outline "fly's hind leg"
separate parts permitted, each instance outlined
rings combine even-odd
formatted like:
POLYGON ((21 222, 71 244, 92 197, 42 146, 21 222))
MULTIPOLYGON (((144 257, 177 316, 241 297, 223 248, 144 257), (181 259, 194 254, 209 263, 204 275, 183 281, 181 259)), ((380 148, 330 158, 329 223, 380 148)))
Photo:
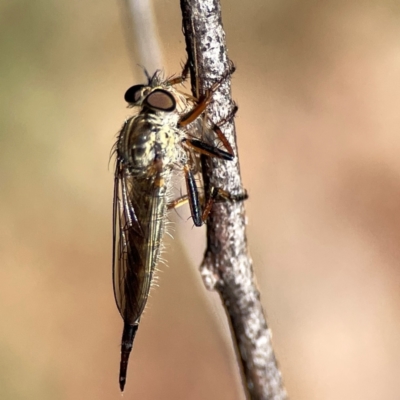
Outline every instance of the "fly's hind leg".
POLYGON ((211 187, 210 194, 203 211, 202 218, 204 222, 208 219, 209 213, 211 212, 212 206, 216 203, 225 201, 234 202, 240 202, 248 199, 248 194, 246 190, 242 194, 234 195, 225 190, 215 187, 211 187))
POLYGON ((175 209, 187 203, 188 203, 189 199, 188 200, 188 195, 186 194, 168 203, 167 208, 169 210, 175 209))
MULTIPOLYGON (((238 195, 234 195, 223 189, 215 187, 211 188, 209 196, 203 201, 201 201, 194 176, 188 165, 184 165, 185 178, 187 190, 187 194, 179 198, 168 204, 168 209, 176 208, 189 202, 191 214, 194 224, 199 227, 205 223, 211 211, 213 204, 216 203, 225 201, 234 202, 245 201, 248 197, 247 191, 238 195), (205 204, 203 209, 201 203, 205 204)), ((218 154, 214 156, 220 157, 218 154)))
POLYGON ((196 182, 192 172, 187 165, 184 168, 185 178, 187 189, 187 194, 169 203, 167 207, 169 210, 177 208, 189 202, 191 214, 193 221, 196 226, 202 226, 206 221, 214 203, 222 202, 224 201, 237 202, 246 200, 248 197, 247 191, 238 195, 234 195, 220 188, 212 187, 208 198, 205 203, 203 211, 201 205, 202 202, 199 195, 196 182))
POLYGON ((201 204, 197 186, 193 173, 190 169, 188 165, 184 165, 184 170, 187 192, 187 194, 178 198, 167 205, 168 210, 176 208, 180 206, 189 202, 190 209, 194 224, 197 226, 201 226, 203 224, 201 204))
POLYGON ((187 189, 187 194, 191 213, 194 224, 199 227, 203 224, 201 204, 198 191, 197 185, 193 174, 188 165, 185 165, 184 170, 187 189))
POLYGON ((206 222, 212 207, 215 202, 222 201, 229 201, 234 202, 246 200, 248 197, 246 190, 243 194, 237 195, 233 195, 226 191, 222 189, 213 187, 210 192, 210 196, 206 202, 203 211, 202 209, 199 195, 196 183, 192 172, 187 165, 184 168, 186 184, 187 186, 187 195, 194 224, 197 226, 202 226, 202 224, 206 222))

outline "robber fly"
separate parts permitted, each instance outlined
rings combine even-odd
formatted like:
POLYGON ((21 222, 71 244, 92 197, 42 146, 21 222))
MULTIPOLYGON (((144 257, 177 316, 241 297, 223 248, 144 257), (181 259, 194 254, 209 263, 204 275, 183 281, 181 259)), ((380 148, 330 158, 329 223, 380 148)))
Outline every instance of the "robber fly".
MULTIPOLYGON (((124 95, 129 106, 138 109, 137 114, 126 121, 119 134, 115 145, 116 161, 113 215, 113 279, 115 300, 124 322, 122 339, 119 384, 122 392, 125 386, 128 361, 141 316, 146 304, 154 272, 160 253, 160 246, 165 227, 166 218, 168 210, 188 200, 195 226, 201 226, 205 220, 213 202, 220 196, 229 198, 226 192, 212 188, 207 204, 202 208, 194 175, 197 171, 195 166, 200 154, 232 161, 234 157, 231 146, 217 125, 205 120, 205 112, 214 92, 232 71, 211 87, 202 98, 196 99, 180 91, 176 87, 184 82, 189 71, 186 65, 180 77, 163 80, 161 73, 157 71, 151 76, 146 73, 148 80, 147 84, 131 86, 124 95), (171 201, 171 178, 175 171, 183 171, 186 182, 187 195, 175 201, 171 201), (202 132, 206 129, 214 132, 226 150, 205 141, 202 132)), ((233 117, 234 111, 224 122, 233 117)))

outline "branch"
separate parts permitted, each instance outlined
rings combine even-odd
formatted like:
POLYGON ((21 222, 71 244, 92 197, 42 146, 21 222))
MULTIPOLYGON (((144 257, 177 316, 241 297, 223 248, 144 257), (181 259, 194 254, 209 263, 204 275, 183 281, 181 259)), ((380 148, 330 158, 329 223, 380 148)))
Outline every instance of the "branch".
MULTIPOLYGON (((207 247, 201 270, 202 277, 207 288, 216 290, 219 294, 230 321, 232 335, 237 347, 238 359, 242 367, 244 383, 252 400, 282 400, 287 398, 272 347, 271 332, 268 328, 260 300, 260 295, 254 280, 252 262, 248 252, 245 225, 246 219, 243 202, 226 202, 215 203, 207 222, 207 247)), ((219 0, 180 0, 183 17, 183 27, 191 71, 191 82, 194 96, 199 97, 230 69, 225 40, 225 34, 222 26, 219 0)), ((206 194, 211 186, 225 189, 233 195, 244 193, 239 169, 234 122, 230 121, 223 125, 224 134, 232 145, 236 155, 234 161, 228 162, 209 157, 203 160, 203 175, 206 194)), ((213 96, 213 101, 208 108, 208 116, 217 123, 229 115, 234 104, 231 98, 230 79, 226 79, 213 96)))

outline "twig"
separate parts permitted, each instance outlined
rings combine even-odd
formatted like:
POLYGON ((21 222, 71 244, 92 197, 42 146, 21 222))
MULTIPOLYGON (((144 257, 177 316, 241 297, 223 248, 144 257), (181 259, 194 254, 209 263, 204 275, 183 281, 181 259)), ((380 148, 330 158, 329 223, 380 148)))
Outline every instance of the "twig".
MULTIPOLYGON (((207 247, 201 271, 206 288, 218 290, 230 321, 232 334, 237 346, 239 360, 242 367, 244 381, 252 400, 281 400, 287 398, 272 347, 271 332, 268 328, 260 300, 260 295, 254 280, 252 262, 248 252, 245 227, 246 219, 243 202, 227 202, 215 203, 207 223, 207 247)), ((180 0, 183 17, 183 27, 191 71, 193 93, 197 97, 204 95, 206 89, 221 78, 230 68, 225 41, 225 34, 222 26, 219 0, 180 0)), ((203 176, 206 190, 212 186, 225 189, 235 196, 244 192, 240 176, 238 156, 234 161, 226 162, 213 158, 204 159, 203 176)), ((213 102, 208 108, 208 116, 215 122, 222 120, 230 114, 234 104, 231 98, 230 79, 227 79, 213 96, 213 102)), ((237 157, 235 129, 233 120, 223 125, 224 134, 231 143, 237 157)))

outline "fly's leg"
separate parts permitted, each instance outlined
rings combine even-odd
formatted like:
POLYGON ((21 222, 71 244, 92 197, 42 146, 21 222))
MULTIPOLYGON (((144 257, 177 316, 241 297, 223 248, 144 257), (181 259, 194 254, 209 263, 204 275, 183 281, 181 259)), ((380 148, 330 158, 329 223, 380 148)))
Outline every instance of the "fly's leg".
MULTIPOLYGON (((207 219, 214 203, 222 201, 228 201, 235 202, 247 200, 248 196, 246 190, 243 194, 233 195, 225 190, 215 187, 211 188, 209 197, 205 202, 204 210, 202 208, 196 182, 192 172, 188 165, 184 165, 184 170, 187 189, 187 195, 176 200, 168 205, 168 209, 177 207, 189 201, 190 208, 193 221, 196 226, 201 226, 207 219)), ((187 146, 195 151, 208 156, 230 160, 234 157, 229 153, 200 141, 190 140, 186 140, 185 142, 187 146)))
POLYGON ((183 83, 186 80, 189 73, 189 60, 187 60, 183 67, 181 75, 171 79, 166 82, 169 85, 175 85, 183 83))
POLYGON ((204 223, 202 216, 202 210, 197 185, 193 173, 188 165, 184 165, 184 171, 187 190, 187 195, 183 196, 168 204, 168 209, 172 209, 180 206, 188 202, 190 207, 191 214, 193 221, 196 226, 200 226, 204 223))
POLYGON ((205 155, 212 156, 224 159, 230 161, 234 159, 234 153, 233 149, 228 140, 221 130, 221 126, 222 126, 234 118, 238 110, 238 106, 235 104, 232 110, 227 117, 222 120, 217 124, 216 124, 211 121, 211 128, 214 132, 227 151, 222 150, 215 146, 209 144, 203 141, 196 139, 186 139, 184 142, 187 146, 200 153, 205 155))
POLYGON ((178 123, 178 126, 182 128, 193 122, 195 120, 203 113, 212 100, 212 95, 224 81, 234 73, 235 68, 232 62, 228 71, 223 75, 221 79, 212 85, 206 92, 204 96, 200 98, 196 106, 190 111, 184 115, 182 117, 178 123))
MULTIPOLYGON (((190 149, 196 152, 210 157, 214 157, 230 161, 234 159, 234 153, 232 148, 226 137, 219 128, 234 117, 238 109, 239 108, 235 105, 229 115, 217 125, 218 124, 213 124, 212 128, 222 143, 228 151, 224 151, 217 147, 196 139, 185 139, 183 144, 190 149)), ((224 201, 238 202, 246 200, 248 197, 247 191, 241 194, 234 195, 220 188, 212 187, 208 199, 206 200, 204 208, 201 214, 201 219, 204 224, 207 219, 214 203, 224 201)), ((189 203, 191 196, 189 190, 188 189, 189 199, 189 203)), ((193 220, 194 219, 194 215, 192 211, 193 220)), ((197 214, 195 218, 198 218, 197 214)), ((197 187, 196 192, 197 194, 197 187)))
POLYGON ((233 108, 227 117, 222 120, 217 124, 216 124, 211 121, 212 126, 211 127, 211 128, 215 133, 225 148, 228 152, 230 154, 233 156, 234 154, 233 150, 229 142, 226 137, 223 133, 220 128, 225 124, 230 121, 234 118, 238 110, 238 107, 235 103, 233 108))
POLYGON ((207 220, 210 212, 214 203, 222 201, 239 202, 248 199, 248 195, 246 189, 243 194, 234 195, 220 188, 212 187, 210 191, 210 195, 207 201, 203 211, 202 218, 204 222, 207 220))
POLYGON ((243 194, 239 195, 233 195, 226 191, 225 190, 213 187, 211 190, 209 199, 207 201, 203 211, 202 210, 199 197, 197 186, 192 172, 187 165, 184 168, 186 182, 187 188, 187 194, 194 224, 198 227, 205 223, 207 219, 212 207, 215 202, 220 200, 225 201, 242 201, 248 198, 247 191, 243 194))
POLYGON ((182 142, 186 147, 198 153, 206 155, 211 157, 215 157, 226 160, 231 161, 234 159, 234 155, 215 146, 209 144, 197 139, 186 139, 182 142))
POLYGON ((204 209, 202 210, 200 198, 195 180, 192 172, 187 165, 184 168, 185 177, 187 189, 187 194, 169 203, 167 207, 170 210, 181 206, 189 202, 192 218, 195 225, 200 226, 207 221, 210 212, 214 203, 224 201, 237 202, 246 200, 248 197, 247 190, 243 194, 233 195, 226 191, 220 188, 212 187, 210 191, 210 195, 208 199, 205 203, 204 209))
POLYGON ((235 117, 238 110, 238 107, 236 103, 234 103, 234 105, 229 113, 227 117, 219 121, 218 124, 213 124, 216 125, 219 127, 219 128, 226 124, 226 123, 230 121, 235 117))
POLYGON ((188 195, 187 194, 185 195, 180 197, 168 203, 167 208, 169 210, 175 209, 185 204, 189 201, 188 195))
MULTIPOLYGON (((199 143, 190 143, 191 147, 196 151, 200 152, 205 155, 217 157, 229 160, 233 159, 234 155, 232 147, 220 128, 225 124, 234 118, 238 110, 238 106, 234 103, 234 107, 227 117, 216 124, 211 121, 212 126, 211 127, 227 151, 227 152, 215 147, 209 145, 203 142, 197 141, 199 143), (195 148, 197 144, 198 148, 195 148)), ((233 195, 225 190, 215 187, 211 187, 210 194, 204 208, 202 218, 204 222, 206 221, 214 203, 224 201, 238 202, 248 199, 248 195, 246 189, 243 194, 233 195)))
POLYGON ((203 224, 201 204, 200 205, 199 195, 196 182, 193 174, 188 165, 185 165, 184 170, 187 189, 187 194, 192 217, 193 221, 196 226, 200 226, 203 224))
POLYGON ((217 124, 211 122, 212 124, 211 128, 215 133, 227 151, 221 149, 217 147, 203 141, 196 139, 190 139, 188 138, 183 141, 183 144, 189 148, 201 154, 226 160, 231 161, 234 159, 234 153, 233 149, 225 135, 223 133, 220 127, 227 123, 228 121, 232 120, 237 112, 238 108, 236 104, 235 104, 232 110, 226 118, 221 121, 217 124))
MULTIPOLYGON (((203 211, 201 206, 197 186, 193 174, 187 164, 184 168, 187 190, 187 195, 176 200, 168 205, 168 210, 177 207, 189 201, 192 217, 195 225, 200 226, 206 221, 214 203, 220 201, 242 201, 248 198, 247 191, 239 195, 233 195, 222 189, 214 187, 211 188, 210 194, 203 211)), ((238 109, 236 103, 229 115, 218 124, 212 123, 211 129, 213 130, 227 151, 221 149, 205 142, 201 140, 188 138, 183 141, 184 146, 198 153, 211 157, 216 157, 225 160, 232 161, 234 157, 233 149, 226 137, 221 130, 220 127, 232 119, 235 115, 238 109)), ((195 107, 181 118, 177 125, 182 128, 194 121, 203 113, 212 100, 212 95, 225 80, 236 70, 232 63, 229 69, 220 80, 213 84, 207 91, 204 97, 200 99, 195 107)))
POLYGON ((188 165, 184 165, 184 171, 186 184, 187 194, 171 202, 167 205, 168 210, 179 207, 184 204, 188 202, 190 207, 191 214, 193 221, 196 226, 200 226, 203 224, 202 213, 201 205, 197 185, 193 173, 188 165))

